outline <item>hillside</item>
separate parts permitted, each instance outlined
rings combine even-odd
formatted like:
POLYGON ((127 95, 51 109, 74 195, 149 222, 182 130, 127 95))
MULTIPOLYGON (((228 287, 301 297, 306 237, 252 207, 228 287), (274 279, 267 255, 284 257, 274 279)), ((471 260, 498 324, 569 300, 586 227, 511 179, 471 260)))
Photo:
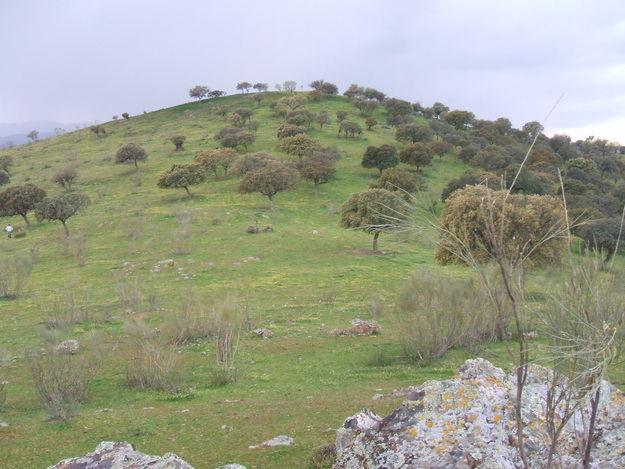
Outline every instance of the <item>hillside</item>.
MULTIPOLYGON (((200 101, 106 123, 101 137, 86 129, 1 152, 14 158, 10 184, 34 183, 54 195, 63 191, 50 178, 69 163, 77 165, 79 176, 74 188, 90 196, 90 206, 67 222, 73 236, 65 241, 60 222, 32 223, 25 237, 0 238, 3 257, 22 256, 34 261, 26 293, 17 298, 0 300, 0 347, 11 354, 7 409, 0 417, 11 425, 0 429, 1 467, 44 467, 66 457, 91 451, 101 440, 129 441, 148 454, 174 452, 196 467, 215 467, 232 461, 254 467, 304 467, 315 447, 334 440, 333 428, 366 405, 383 415, 396 406, 398 400, 372 401, 372 395, 432 379, 448 378, 470 353, 458 348, 430 366, 417 367, 398 360, 374 367, 376 355, 398 356, 397 327, 391 313, 398 289, 416 268, 424 266, 463 276, 465 268, 435 266, 433 238, 426 233, 381 234, 381 255, 370 255, 371 235, 339 227, 339 209, 352 193, 364 190, 377 180, 378 171, 360 166, 367 145, 395 144, 395 128, 385 125, 386 113, 380 106, 373 114, 381 124, 357 138, 339 138, 336 111, 344 111, 365 129, 364 118, 346 97, 331 96, 305 106, 315 113, 326 109, 332 121, 321 129, 314 123, 307 134, 340 151, 336 179, 315 189, 310 181, 300 180, 293 190, 275 195, 276 210, 259 194, 244 195, 237 192, 238 178, 218 176, 192 188, 192 199, 181 190, 158 189, 158 176, 174 164, 191 163, 197 151, 217 147, 213 135, 228 124, 217 113, 218 106, 249 107, 258 126, 256 140, 246 152, 267 151, 284 160, 295 160, 280 151, 276 132, 284 119, 274 116, 269 105, 286 94, 268 92, 259 104, 251 93, 200 101), (215 367, 215 344, 206 338, 174 347, 181 379, 177 394, 126 387, 126 369, 134 360, 129 338, 133 321, 141 320, 164 335, 187 310, 209 302, 231 303, 244 312, 247 327, 241 335, 236 382, 215 387, 208 380, 215 367), (101 351, 103 358, 80 414, 68 422, 47 421, 32 385, 25 354, 43 344, 77 338, 87 350, 101 351), (375 319, 382 325, 382 335, 369 337, 329 337, 329 330, 348 326, 352 318, 375 319), (136 172, 132 165, 115 165, 115 154, 120 145, 131 142, 142 145, 149 155, 136 172), (250 451, 249 447, 282 433, 296 439, 293 447, 250 451), (50 327, 51 321, 74 310, 78 317, 61 327, 50 327), (258 327, 270 328, 275 336, 265 341, 247 332, 258 327), (185 136, 184 150, 176 152, 169 138, 177 133, 185 136), (274 231, 248 234, 246 228, 257 223, 274 231)), ((450 152, 422 170, 426 189, 415 196, 420 201, 439 200, 443 187, 469 167, 450 152)), ((492 344, 483 353, 498 366, 510 366, 503 344, 492 344)), ((23 228, 21 217, 4 217, 1 222, 23 228)), ((530 281, 538 286, 548 274, 538 270, 530 281)))

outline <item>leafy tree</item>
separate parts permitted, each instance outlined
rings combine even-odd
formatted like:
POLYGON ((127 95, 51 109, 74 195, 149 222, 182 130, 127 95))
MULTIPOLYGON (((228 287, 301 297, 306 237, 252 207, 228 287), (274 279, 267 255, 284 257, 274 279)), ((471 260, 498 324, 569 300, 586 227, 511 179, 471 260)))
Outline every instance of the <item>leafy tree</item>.
POLYGON ((189 189, 190 186, 201 184, 207 180, 206 172, 202 165, 198 164, 175 164, 160 176, 157 184, 159 188, 163 188, 167 189, 174 188, 184 188, 188 196, 191 197, 192 195, 189 189))
POLYGON ((236 89, 240 91, 245 91, 243 92, 248 93, 250 88, 252 88, 252 84, 248 82, 244 81, 243 82, 239 82, 236 86, 236 89))
POLYGON ((391 125, 400 125, 406 123, 410 116, 413 112, 413 107, 409 102, 395 98, 391 98, 384 101, 384 105, 387 110, 388 118, 388 123, 391 125))
POLYGON ((243 155, 237 158, 232 166, 232 172, 237 175, 242 176, 262 168, 273 162, 278 162, 270 153, 264 152, 259 152, 257 153, 243 155))
POLYGON ((308 99, 314 102, 317 102, 321 100, 322 99, 322 95, 321 91, 317 90, 314 90, 307 94, 308 99))
POLYGON ((446 186, 443 190, 441 196, 442 201, 444 202, 456 191, 470 185, 476 185, 481 184, 481 179, 477 176, 471 173, 466 173, 456 179, 453 179, 448 182, 446 186))
POLYGON ((374 99, 381 103, 385 100, 385 94, 378 90, 374 88, 369 87, 364 89, 363 94, 365 98, 370 99, 374 99))
POLYGON ((258 93, 253 96, 254 102, 255 100, 257 104, 260 105, 264 98, 264 96, 262 93, 258 93))
POLYGON ((283 83, 282 87, 285 92, 295 92, 297 85, 296 81, 288 80, 283 83))
POLYGON ((265 92, 268 90, 269 86, 267 83, 255 83, 253 86, 253 88, 259 92, 265 92))
POLYGON ((528 141, 532 141, 545 129, 539 122, 535 121, 531 121, 523 125, 522 131, 527 137, 528 141))
POLYGON ((145 161, 147 158, 147 153, 144 148, 137 144, 133 143, 128 143, 119 148, 116 154, 116 163, 133 163, 136 168, 138 168, 138 161, 145 161))
POLYGON ((363 98, 357 98, 353 100, 354 106, 361 111, 361 115, 366 116, 372 113, 378 106, 378 102, 375 100, 363 98))
POLYGON ((76 165, 71 164, 59 170, 54 176, 52 180, 55 183, 67 190, 71 190, 73 184, 78 177, 78 173, 76 165))
POLYGON ((350 121, 344 120, 339 123, 339 127, 338 134, 340 137, 341 133, 346 137, 354 138, 358 135, 359 136, 362 132, 362 128, 357 123, 350 121))
POLYGON ((341 122, 347 118, 348 117, 348 113, 347 112, 343 110, 340 110, 336 112, 337 121, 340 122, 341 122))
POLYGON ((320 129, 322 129, 324 125, 329 123, 330 122, 330 118, 328 112, 324 110, 322 110, 317 114, 316 119, 320 127, 320 129))
POLYGON ((244 147, 246 150, 255 140, 255 135, 251 132, 246 131, 242 129, 234 127, 227 127, 220 130, 214 137, 223 147, 230 148, 244 147))
POLYGON ((130 116, 129 113, 125 112, 123 113, 122 114, 122 118, 126 120, 129 120, 130 116))
POLYGON ((356 84, 351 84, 348 88, 348 89, 342 94, 350 99, 356 98, 354 97, 364 96, 364 88, 356 84))
POLYGON ((468 163, 475 157, 480 150, 480 146, 474 143, 469 143, 462 148, 459 153, 459 158, 463 161, 468 163))
POLYGON ((0 157, 0 169, 10 174, 10 168, 14 165, 14 161, 12 157, 9 155, 3 155, 1 156, 0 157))
POLYGON ((257 192, 265 196, 269 199, 272 209, 274 209, 274 196, 279 193, 290 189, 295 183, 297 179, 297 173, 292 169, 278 161, 274 161, 268 160, 264 167, 246 173, 240 183, 238 189, 242 193, 252 193, 257 192))
POLYGON ((352 229, 358 229, 373 234, 372 248, 373 252, 378 252, 378 240, 380 233, 394 231, 406 219, 408 210, 406 202, 395 193, 384 189, 373 188, 366 191, 353 194, 341 208, 340 226, 352 229))
POLYGON ((552 191, 551 190, 553 184, 548 178, 525 167, 519 172, 519 166, 517 163, 506 168, 505 175, 505 181, 506 187, 510 187, 516 176, 516 181, 512 190, 512 193, 545 195, 552 191))
POLYGON ((432 119, 429 123, 430 128, 439 139, 446 134, 453 133, 457 133, 453 126, 442 120, 432 119))
POLYGON ((449 107, 448 107, 443 104, 439 102, 435 102, 432 106, 431 108, 433 116, 437 119, 440 119, 442 115, 449 111, 449 107))
POLYGON ((196 85, 189 90, 189 96, 192 98, 200 100, 206 97, 210 91, 208 87, 200 85, 196 85))
POLYGON ((365 124, 368 131, 372 131, 374 126, 375 127, 378 123, 378 122, 375 118, 371 117, 367 117, 365 121, 365 124))
POLYGON ((416 167, 417 171, 423 167, 428 165, 431 163, 433 156, 432 150, 428 144, 420 142, 405 146, 400 152, 399 158, 401 162, 416 167))
POLYGON ((314 152, 308 155, 307 155, 297 162, 296 167, 302 177, 313 182, 316 189, 320 184, 327 183, 335 177, 336 170, 335 167, 335 160, 322 152, 314 152))
POLYGON ((561 202, 556 198, 548 196, 513 194, 508 196, 506 191, 494 191, 481 185, 456 190, 446 201, 440 225, 440 239, 436 255, 437 260, 444 264, 452 262, 465 262, 464 257, 469 253, 477 262, 485 262, 492 258, 493 246, 492 237, 488 231, 489 217, 494 213, 494 219, 499 221, 504 214, 503 209, 505 199, 505 222, 502 226, 503 234, 496 239, 502 240, 507 259, 527 258, 528 265, 546 265, 558 263, 564 246, 562 237, 544 238, 545 232, 558 232, 563 228, 562 209, 561 202), (460 244, 466 252, 460 253, 455 249, 460 244))
POLYGON ((290 155, 294 155, 301 157, 319 146, 319 142, 304 134, 298 134, 291 137, 287 137, 282 140, 279 145, 281 150, 290 155))
POLYGON ((505 136, 510 134, 512 129, 512 124, 510 120, 506 118, 501 117, 501 118, 496 119, 493 124, 494 129, 501 135, 505 136))
POLYGON ((368 146, 365 152, 361 163, 364 168, 376 168, 382 173, 385 169, 397 166, 399 162, 396 148, 390 145, 383 145, 379 147, 368 146))
POLYGON ((277 137, 280 139, 306 133, 306 128, 288 123, 284 123, 278 128, 277 137))
POLYGON ((38 139, 39 132, 36 130, 31 130, 27 135, 27 136, 30 140, 34 142, 35 141, 38 139))
POLYGON ((285 117, 289 114, 288 113, 298 109, 302 107, 306 104, 306 98, 300 95, 298 96, 289 96, 281 98, 275 102, 271 103, 270 107, 276 116, 285 117))
POLYGON ((496 145, 489 145, 478 151, 475 156, 471 160, 471 164, 490 171, 499 171, 510 165, 512 161, 510 157, 507 153, 504 148, 496 145))
POLYGON ((616 218, 602 218, 583 224, 576 229, 576 234, 583 239, 587 247, 602 252, 604 256, 604 263, 607 263, 614 255, 618 244, 619 234, 621 230, 620 219, 616 218))
POLYGON ((392 192, 397 191, 405 195, 409 198, 408 194, 415 192, 421 189, 423 184, 421 178, 412 171, 409 171, 405 169, 395 167, 383 170, 377 183, 371 186, 373 188, 378 188, 385 189, 392 192))
POLYGON ((95 134, 98 139, 101 135, 105 135, 106 133, 106 129, 101 125, 94 125, 90 127, 90 131, 95 134))
POLYGON ((26 224, 30 224, 27 215, 28 212, 35 209, 40 202, 46 197, 46 192, 33 184, 28 183, 23 185, 13 186, 6 189, 0 194, 0 216, 6 216, 21 215, 26 224))
POLYGON ((182 151, 184 148, 184 143, 186 139, 186 136, 179 134, 171 137, 170 140, 175 146, 175 151, 182 151))
POLYGON ((461 110, 454 110, 446 113, 443 117, 444 120, 458 130, 465 129, 473 120, 475 116, 472 112, 461 110))
POLYGON ((217 98, 225 95, 226 94, 224 91, 220 90, 212 90, 208 93, 207 97, 212 98, 217 98))
POLYGON ((453 146, 449 143, 443 140, 436 140, 429 143, 432 152, 440 158, 445 154, 449 152, 453 149, 453 146))
POLYGON ((113 115, 112 117, 112 121, 113 120, 115 121, 119 119, 119 116, 117 115, 113 115))
POLYGON ((47 220, 56 220, 61 222, 65 233, 65 237, 69 238, 70 234, 67 225, 67 220, 73 216, 89 204, 89 200, 86 195, 74 192, 62 194, 51 198, 44 198, 38 205, 36 211, 36 217, 38 221, 47 220))
POLYGON ((298 110, 291 111, 287 114, 286 119, 289 124, 310 127, 313 121, 316 117, 314 113, 306 109, 296 109, 298 110))
POLYGON ((323 94, 330 95, 334 95, 338 94, 338 88, 334 84, 327 82, 323 80, 314 80, 309 86, 315 90, 323 94))
POLYGON ((10 180, 10 174, 6 171, 2 169, 0 169, 0 186, 6 185, 9 184, 10 180))
POLYGON ((253 110, 249 108, 238 108, 232 111, 237 114, 241 117, 241 118, 243 122, 247 121, 249 122, 250 121, 253 114, 253 110))
POLYGON ((432 131, 427 125, 416 123, 400 125, 396 130, 395 135, 396 141, 414 143, 419 142, 425 142, 431 140, 432 136, 432 131))
POLYGON ((218 177, 218 173, 219 169, 223 169, 225 175, 227 176, 228 170, 234 163, 237 155, 236 151, 230 148, 220 148, 222 149, 202 150, 196 153, 195 158, 195 162, 203 166, 205 169, 214 173, 215 177, 218 177))

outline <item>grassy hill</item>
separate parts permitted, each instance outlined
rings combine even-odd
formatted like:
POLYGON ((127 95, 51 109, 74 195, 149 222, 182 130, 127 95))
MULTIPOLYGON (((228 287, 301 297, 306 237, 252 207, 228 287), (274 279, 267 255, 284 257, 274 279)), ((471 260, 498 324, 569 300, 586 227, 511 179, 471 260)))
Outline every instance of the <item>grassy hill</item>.
MULTIPOLYGON (((396 405, 396 401, 371 401, 373 393, 450 376, 467 355, 458 349, 432 366, 419 368, 402 363, 372 367, 370 360, 380 348, 390 355, 399 354, 391 312, 397 287, 419 266, 435 266, 432 243, 417 235, 381 236, 382 255, 369 255, 370 235, 338 227, 338 207, 354 192, 364 190, 377 179, 377 171, 362 168, 360 162, 366 145, 394 144, 393 129, 382 125, 356 139, 337 138, 336 110, 345 110, 364 127, 364 120, 346 98, 334 97, 306 105, 311 111, 328 110, 334 121, 320 130, 315 126, 308 134, 341 152, 336 179, 315 191, 311 183, 300 181, 294 190, 276 196, 277 211, 271 211, 264 196, 237 194, 237 178, 209 178, 209 182, 194 188, 191 200, 183 192, 157 189, 158 175, 175 163, 191 162, 197 150, 216 147, 213 135, 227 124, 214 110, 219 105, 254 107, 254 120, 258 122, 257 139, 249 151, 268 151, 284 159, 293 159, 280 152, 276 132, 283 119, 273 117, 268 104, 284 95, 269 92, 259 106, 248 94, 190 103, 105 124, 106 135, 99 138, 87 129, 6 151, 17 162, 12 171, 12 184, 31 182, 54 194, 62 191, 50 181, 52 175, 70 162, 78 165, 79 179, 75 188, 89 195, 92 205, 69 221, 72 238, 64 241, 60 223, 33 223, 23 238, 0 240, 3 256, 27 256, 36 259, 27 290, 17 299, 0 301, 0 349, 7 349, 14 359, 10 368, 7 409, 0 417, 11 425, 0 429, 0 466, 5 467, 44 467, 62 458, 86 453, 103 440, 128 440, 145 453, 175 452, 196 467, 214 467, 233 461, 253 467, 304 467, 314 447, 331 441, 342 420, 367 405, 382 414, 396 405), (164 332, 192 296, 237 303, 254 327, 269 327, 275 336, 263 341, 244 333, 241 339, 237 382, 220 387, 212 386, 208 379, 215 366, 214 342, 206 339, 176 348, 182 383, 179 394, 131 389, 125 385, 125 369, 132 360, 124 324, 137 318, 164 332), (90 399, 78 416, 66 423, 47 421, 36 395, 26 364, 25 351, 37 348, 53 334, 53 340, 76 338, 88 348, 103 348, 103 362, 90 389, 90 399), (374 317, 383 325, 382 336, 359 338, 328 337, 328 329, 348 326, 351 319, 374 317), (113 156, 120 145, 130 141, 144 146, 150 156, 137 173, 132 166, 115 165, 113 156), (67 309, 72 301, 87 314, 65 327, 47 331, 44 324, 55 309, 67 309), (247 447, 280 434, 295 437, 294 447, 253 451, 247 447), (179 132, 187 137, 184 151, 174 152, 169 137, 179 132), (274 227, 272 233, 247 234, 246 227, 257 223, 274 227), (370 304, 373 299, 385 307, 380 317, 370 304), (174 265, 154 266, 166 259, 174 259, 174 265)), ((438 197, 444 184, 466 169, 451 153, 434 161, 423 173, 428 189, 417 197, 438 197)), ((508 365, 503 346, 495 345, 485 354, 500 365, 508 365)), ((1 220, 21 226, 19 216, 1 220)), ((378 110, 378 122, 385 122, 383 111, 378 110)), ((445 270, 460 273, 463 269, 449 266, 445 270)))

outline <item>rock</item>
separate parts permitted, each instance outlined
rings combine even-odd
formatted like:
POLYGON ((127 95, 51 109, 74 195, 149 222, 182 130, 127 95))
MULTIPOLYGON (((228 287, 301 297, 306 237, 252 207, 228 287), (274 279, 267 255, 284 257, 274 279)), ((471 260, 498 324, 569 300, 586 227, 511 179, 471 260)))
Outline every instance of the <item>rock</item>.
POLYGON ((159 261, 158 261, 157 265, 162 266, 167 266, 172 267, 176 264, 175 263, 174 259, 164 259, 159 261))
POLYGON ((359 319, 353 319, 351 322, 352 326, 349 328, 342 328, 330 330, 328 334, 332 336, 362 336, 379 335, 381 332, 381 328, 379 324, 375 321, 367 321, 359 319))
POLYGON ((222 466, 218 469, 246 469, 246 467, 242 465, 238 464, 228 464, 223 466, 222 466))
POLYGON ((246 228, 246 232, 250 234, 254 234, 259 233, 259 228, 256 226, 251 225, 246 228))
POLYGON ((319 231, 317 230, 313 230, 312 233, 314 235, 318 235, 319 233, 319 231))
POLYGON ((268 226, 264 227, 262 231, 266 233, 272 232, 274 231, 272 227, 271 226, 268 226))
POLYGON ((193 467, 173 453, 167 453, 161 457, 144 454, 135 450, 133 446, 126 442, 101 442, 93 452, 81 457, 63 460, 47 469, 97 469, 112 468, 121 469, 125 468, 130 469, 193 469, 193 467))
POLYGON ((283 446, 289 446, 294 443, 294 439, 288 436, 283 435, 279 435, 258 445, 250 446, 249 449, 257 449, 270 447, 283 446))
MULTIPOLYGON (((384 419, 367 409, 347 419, 336 435, 337 459, 333 469, 382 468, 387 469, 433 467, 512 469, 523 466, 512 443, 515 437, 514 401, 516 377, 514 373, 507 374, 484 359, 466 360, 460 368, 457 377, 443 381, 429 381, 418 387, 405 388, 407 400, 384 419)), ((591 468, 625 468, 625 394, 604 380, 601 385, 602 398, 597 416, 596 442, 593 450, 591 468)), ((545 467, 548 441, 545 418, 545 401, 550 370, 534 365, 529 368, 523 399, 523 417, 525 422, 526 450, 530 467, 545 467)), ((561 434, 558 467, 582 468, 579 447, 580 429, 589 418, 589 407, 587 401, 578 409, 576 414, 567 424, 561 434)))
POLYGON ((8 423, 4 421, 0 421, 0 428, 8 428, 9 426, 9 424, 8 423))
POLYGON ((56 352, 66 354, 76 354, 80 351, 80 346, 78 340, 74 339, 69 339, 61 342, 55 347, 56 352))
POLYGON ((262 328, 257 328, 252 331, 252 335, 253 334, 264 339, 267 339, 273 337, 273 333, 270 329, 262 328))

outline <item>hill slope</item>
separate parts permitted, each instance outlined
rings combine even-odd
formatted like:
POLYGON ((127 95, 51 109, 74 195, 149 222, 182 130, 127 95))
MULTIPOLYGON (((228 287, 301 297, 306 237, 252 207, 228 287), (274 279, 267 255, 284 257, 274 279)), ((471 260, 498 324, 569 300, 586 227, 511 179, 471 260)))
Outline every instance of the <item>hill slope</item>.
MULTIPOLYGON (((5 151, 17 161, 12 171, 12 184, 31 182, 54 194, 62 192, 49 181, 54 173, 69 163, 78 164, 79 179, 75 188, 89 195, 92 205, 69 221, 72 239, 64 241, 60 225, 52 223, 33 224, 26 237, 0 241, 3 254, 36 258, 28 289, 20 299, 0 301, 0 349, 7 349, 14 358, 10 371, 7 411, 2 416, 11 426, 0 430, 0 464, 4 467, 42 467, 67 456, 83 454, 102 440, 128 440, 147 453, 175 452, 196 467, 211 467, 233 461, 260 467, 303 467, 313 448, 333 439, 332 428, 366 404, 383 414, 396 404, 369 400, 379 387, 385 390, 450 375, 465 355, 456 351, 433 367, 420 369, 400 364, 384 367, 368 366, 368 359, 379 349, 398 354, 392 339, 396 332, 391 319, 382 316, 383 336, 368 338, 330 338, 327 330, 348 325, 352 317, 371 318, 370 298, 379 296, 388 311, 398 287, 418 264, 433 264, 433 248, 428 242, 382 235, 381 248, 387 255, 369 256, 369 235, 339 228, 337 210, 351 193, 365 189, 376 180, 377 171, 362 168, 360 162, 366 145, 394 144, 393 129, 381 126, 357 139, 337 138, 336 110, 344 110, 364 127, 364 120, 346 98, 334 97, 306 105, 311 111, 328 110, 333 123, 308 131, 311 136, 341 151, 336 179, 315 191, 312 184, 301 180, 294 190, 276 195, 277 211, 272 212, 263 196, 237 194, 235 178, 214 178, 194 189, 194 197, 188 200, 182 191, 167 191, 156 188, 157 176, 174 163, 191 162, 197 150, 216 147, 212 136, 227 123, 214 111, 218 105, 252 107, 259 126, 256 141, 248 151, 268 151, 284 159, 292 159, 279 151, 276 132, 283 119, 272 116, 269 104, 284 95, 269 92, 259 106, 250 95, 239 95, 183 105, 105 124, 106 135, 99 138, 87 129, 5 151), (166 330, 192 296, 236 303, 244 309, 252 326, 272 328, 275 338, 263 341, 243 334, 238 362, 238 382, 221 387, 210 386, 208 378, 215 367, 213 342, 206 339, 176 348, 182 379, 182 391, 173 397, 164 392, 131 390, 125 386, 125 369, 132 359, 124 323, 140 318, 155 328, 166 330), (90 348, 104 348, 104 358, 81 414, 66 424, 46 422, 28 372, 23 350, 39 347, 43 341, 76 338, 90 348), (150 157, 139 169, 113 164, 117 147, 130 141, 143 145, 150 157), (248 447, 279 434, 291 435, 297 441, 293 448, 252 452, 248 447), (73 302, 80 317, 70 325, 50 331, 42 325, 60 311, 65 314, 73 302), (174 152, 169 137, 179 132, 187 137, 184 151, 174 152), (273 233, 248 234, 245 227, 256 223, 273 226, 273 233)), ((438 197, 446 181, 461 174, 465 168, 453 155, 445 155, 423 171, 429 189, 418 197, 438 197)), ((15 217, 1 220, 19 226, 22 220, 15 217)), ((381 109, 375 116, 384 123, 381 109)))

